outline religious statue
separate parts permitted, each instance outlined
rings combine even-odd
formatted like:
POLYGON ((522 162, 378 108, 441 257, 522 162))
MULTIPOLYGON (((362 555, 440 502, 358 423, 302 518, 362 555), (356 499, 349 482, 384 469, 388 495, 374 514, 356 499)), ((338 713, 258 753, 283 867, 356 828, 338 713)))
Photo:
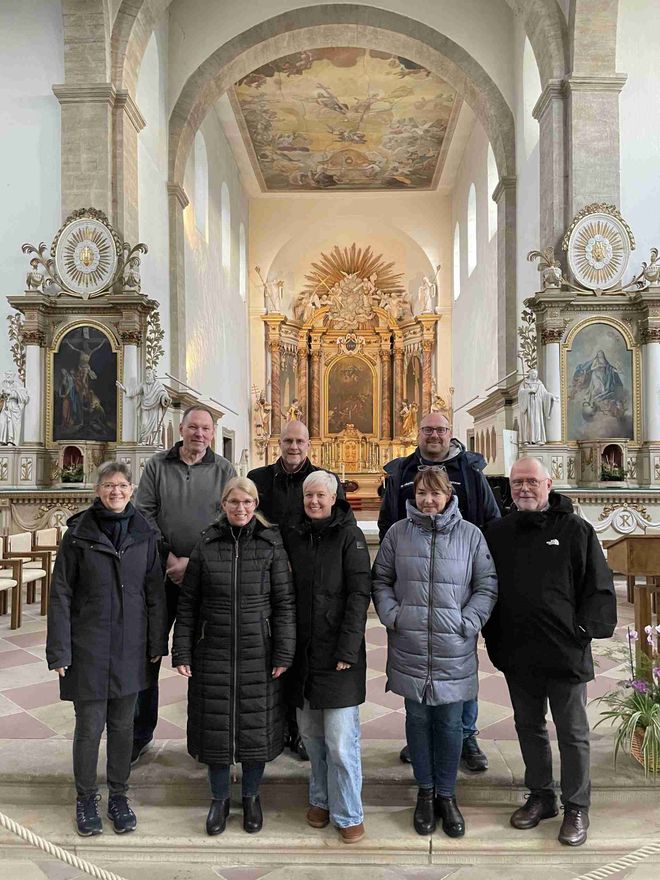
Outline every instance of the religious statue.
POLYGON ((152 369, 147 369, 145 373, 145 381, 129 392, 121 382, 117 381, 117 385, 125 394, 128 399, 138 398, 139 425, 138 440, 139 444, 150 446, 160 446, 159 435, 164 416, 171 399, 165 388, 152 369))
POLYGON ((548 247, 543 250, 532 250, 527 255, 527 260, 531 262, 535 260, 539 261, 537 268, 541 276, 542 286, 542 290, 561 288, 564 279, 561 266, 555 257, 554 248, 548 247))
POLYGON ((643 276, 649 284, 657 284, 660 279, 660 265, 659 252, 657 248, 653 247, 650 253, 650 263, 642 262, 643 272, 643 276))
POLYGON ((409 403, 404 399, 399 413, 402 420, 402 438, 411 438, 415 436, 417 432, 417 418, 418 406, 416 402, 409 403))
POLYGON ((559 403, 559 398, 548 391, 538 376, 537 370, 531 369, 518 390, 519 418, 519 434, 520 442, 526 444, 544 444, 546 440, 545 422, 551 415, 553 406, 559 403))
POLYGON ((130 259, 124 271, 123 282, 123 290, 128 291, 139 293, 141 292, 140 261, 139 257, 136 256, 130 259))
POLYGON ((424 276, 422 284, 418 289, 418 298, 421 308, 421 313, 426 314, 433 314, 435 308, 433 302, 437 293, 437 286, 435 282, 430 280, 427 276, 424 276))
POLYGON ((442 396, 436 393, 431 404, 430 411, 433 412, 439 412, 444 413, 448 411, 448 407, 446 401, 442 397, 442 396))
POLYGON ((303 410, 300 405, 298 398, 294 397, 286 411, 282 413, 283 416, 287 422, 301 420, 303 416, 303 410))
POLYGON ((267 440, 271 434, 271 419, 272 405, 265 399, 265 392, 263 389, 257 394, 255 388, 255 402, 253 407, 254 427, 256 438, 267 440))
POLYGON ((0 445, 6 446, 10 445, 17 446, 20 442, 22 418, 24 409, 29 400, 29 395, 27 391, 19 382, 19 376, 16 372, 6 371, 0 386, 0 403, 2 407, 0 411, 0 445))
POLYGON ((33 258, 30 262, 31 269, 28 273, 26 279, 26 287, 27 291, 33 291, 31 290, 42 291, 45 275, 43 272, 39 270, 39 259, 33 258))

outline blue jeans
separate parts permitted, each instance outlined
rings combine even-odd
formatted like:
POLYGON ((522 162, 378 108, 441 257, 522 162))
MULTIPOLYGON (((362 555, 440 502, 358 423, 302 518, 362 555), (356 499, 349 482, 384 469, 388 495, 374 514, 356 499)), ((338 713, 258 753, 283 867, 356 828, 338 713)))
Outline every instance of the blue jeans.
MULTIPOLYGON (((230 765, 210 764, 208 768, 208 777, 213 799, 224 800, 230 797, 230 765)), ((259 794, 259 788, 265 767, 265 762, 242 762, 242 797, 253 797, 259 794)))
POLYGON ((406 735, 416 782, 420 788, 434 789, 436 796, 449 797, 454 795, 457 775, 462 748, 463 738, 462 720, 463 702, 457 702, 432 706, 406 699, 406 735))
POLYGON ((309 788, 309 804, 329 811, 331 820, 338 828, 358 825, 363 822, 364 817, 361 798, 362 776, 359 719, 359 710, 357 706, 353 707, 330 709, 311 709, 305 700, 304 708, 297 710, 298 729, 310 758, 311 770, 309 788))
POLYGON ((462 715, 463 739, 467 739, 472 736, 476 735, 478 731, 477 725, 478 707, 478 699, 473 699, 474 700, 464 701, 462 715))

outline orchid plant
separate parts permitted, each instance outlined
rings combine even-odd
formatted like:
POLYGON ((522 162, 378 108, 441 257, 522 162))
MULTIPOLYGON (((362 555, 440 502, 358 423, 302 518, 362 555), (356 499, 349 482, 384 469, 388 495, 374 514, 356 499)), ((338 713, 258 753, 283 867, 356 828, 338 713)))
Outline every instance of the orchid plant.
POLYGON ((612 724, 619 722, 616 733, 614 757, 615 763, 620 748, 632 754, 633 743, 640 738, 639 755, 647 775, 660 776, 660 658, 658 652, 658 644, 660 640, 660 626, 655 627, 648 625, 641 634, 628 628, 628 646, 631 678, 620 683, 617 690, 597 699, 608 708, 600 713, 603 717, 595 726, 607 720, 612 724), (636 669, 633 659, 633 643, 644 637, 651 650, 651 658, 643 655, 636 669))

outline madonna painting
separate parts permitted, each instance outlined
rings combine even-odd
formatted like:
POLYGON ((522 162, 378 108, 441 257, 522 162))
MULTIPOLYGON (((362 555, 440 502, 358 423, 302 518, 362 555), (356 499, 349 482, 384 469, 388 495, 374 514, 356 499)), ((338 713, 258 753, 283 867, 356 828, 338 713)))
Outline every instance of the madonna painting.
POLYGON ((328 433, 337 434, 344 430, 347 424, 352 424, 360 432, 366 434, 374 434, 373 403, 374 399, 372 373, 367 363, 360 358, 350 356, 339 359, 332 365, 328 378, 328 433))
POLYGON ((608 324, 599 322, 587 325, 574 336, 572 348, 567 353, 567 440, 593 440, 613 438, 633 439, 633 382, 633 355, 620 331, 608 324))
POLYGON ((117 438, 117 354, 113 351, 107 336, 98 329, 91 327, 78 327, 65 334, 53 356, 53 441, 66 440, 108 442, 115 442, 117 438))

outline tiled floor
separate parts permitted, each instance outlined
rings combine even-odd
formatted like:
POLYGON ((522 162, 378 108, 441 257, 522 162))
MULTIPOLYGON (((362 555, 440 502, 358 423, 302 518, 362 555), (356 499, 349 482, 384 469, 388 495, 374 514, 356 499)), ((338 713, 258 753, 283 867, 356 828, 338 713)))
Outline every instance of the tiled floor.
MULTIPOLYGON (((46 627, 37 605, 25 605, 22 629, 12 632, 9 627, 9 615, 0 618, 0 739, 72 738, 74 724, 72 704, 60 702, 57 676, 47 669, 45 658, 46 627)), ((404 737, 404 712, 401 698, 385 691, 386 633, 375 617, 370 617, 366 635, 368 670, 367 702, 361 707, 363 739, 388 739, 402 741, 404 737)), ((502 675, 492 667, 482 642, 479 648, 480 673, 479 724, 483 739, 516 740, 507 689, 502 675)), ((613 639, 593 642, 593 649, 598 665, 596 678, 589 686, 589 697, 597 697, 612 689, 618 680, 628 676, 626 627, 632 620, 632 608, 626 601, 623 583, 617 585, 619 600, 619 625, 613 639)), ((164 664, 161 673, 161 711, 156 736, 161 739, 184 739, 186 722, 186 680, 164 664)), ((599 708, 590 705, 592 720, 597 718, 599 708)))

